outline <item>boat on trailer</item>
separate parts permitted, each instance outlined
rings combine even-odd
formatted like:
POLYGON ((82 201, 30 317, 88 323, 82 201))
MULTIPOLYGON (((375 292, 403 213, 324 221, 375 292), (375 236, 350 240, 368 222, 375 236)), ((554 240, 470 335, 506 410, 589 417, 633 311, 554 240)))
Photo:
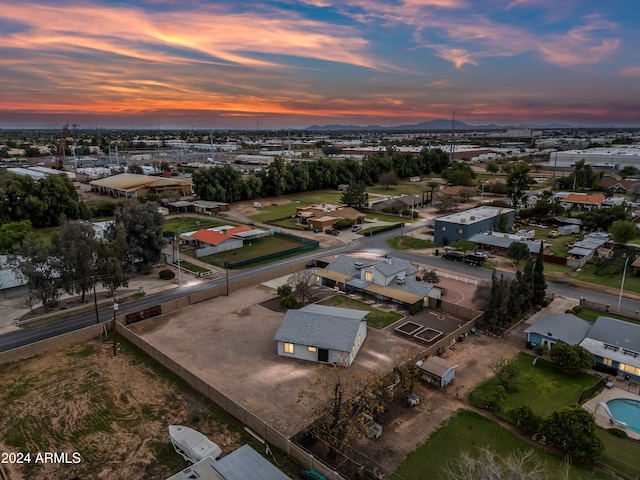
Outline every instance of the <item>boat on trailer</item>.
POLYGON ((191 428, 180 425, 169 425, 169 438, 177 453, 181 455, 185 460, 193 464, 197 463, 207 457, 212 457, 215 461, 222 453, 220 447, 203 434, 191 428))

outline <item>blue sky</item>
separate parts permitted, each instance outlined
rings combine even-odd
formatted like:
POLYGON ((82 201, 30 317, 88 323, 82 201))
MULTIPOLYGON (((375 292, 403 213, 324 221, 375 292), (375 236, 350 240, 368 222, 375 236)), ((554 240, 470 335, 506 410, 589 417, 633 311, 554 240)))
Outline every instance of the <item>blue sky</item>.
POLYGON ((312 124, 397 125, 450 117, 455 108, 456 118, 470 124, 568 123, 590 125, 640 125, 640 14, 630 1, 554 0, 313 0, 273 2, 219 1, 212 2, 160 0, 126 2, 108 1, 27 1, 4 5, 0 11, 0 127, 46 127, 75 122, 83 127, 237 129, 303 128, 312 124))

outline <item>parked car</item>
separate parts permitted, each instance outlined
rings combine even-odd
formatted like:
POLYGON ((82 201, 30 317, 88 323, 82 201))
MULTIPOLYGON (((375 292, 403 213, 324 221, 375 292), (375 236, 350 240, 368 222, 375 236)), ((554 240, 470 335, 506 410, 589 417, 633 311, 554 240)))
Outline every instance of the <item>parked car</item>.
POLYGON ((330 235, 336 236, 340 234, 340 232, 338 229, 332 228, 328 228, 330 229, 325 230, 325 234, 326 233, 330 235))
POLYGON ((454 251, 447 251, 442 254, 442 258, 444 259, 456 261, 461 261, 464 259, 464 255, 462 253, 454 251))
POLYGON ((561 236, 561 234, 560 232, 556 230, 553 230, 549 232, 548 237, 551 238, 556 238, 561 236))
POLYGON ((480 255, 476 253, 472 254, 469 254, 464 257, 465 262, 471 265, 473 265, 477 266, 482 265, 486 259, 486 256, 480 255))
POLYGON ((352 228, 352 232, 358 232, 358 231, 362 230, 362 226, 360 225, 354 225, 352 228))

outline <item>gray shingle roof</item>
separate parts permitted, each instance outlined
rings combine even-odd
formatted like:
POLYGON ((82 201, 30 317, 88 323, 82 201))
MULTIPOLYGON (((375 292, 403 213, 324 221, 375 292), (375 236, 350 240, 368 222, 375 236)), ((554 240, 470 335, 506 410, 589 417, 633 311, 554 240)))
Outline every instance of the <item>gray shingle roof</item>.
POLYGON ((599 316, 587 336, 587 338, 634 351, 640 353, 640 325, 604 316, 599 316))
POLYGON ((551 314, 543 317, 524 331, 526 333, 536 333, 558 339, 569 345, 575 345, 580 343, 587 335, 592 328, 592 324, 572 314, 551 314))
POLYGON ((288 310, 274 337, 275 341, 286 342, 345 352, 350 351, 356 338, 360 323, 367 316, 368 312, 359 310, 349 309, 312 304, 297 310, 288 310))

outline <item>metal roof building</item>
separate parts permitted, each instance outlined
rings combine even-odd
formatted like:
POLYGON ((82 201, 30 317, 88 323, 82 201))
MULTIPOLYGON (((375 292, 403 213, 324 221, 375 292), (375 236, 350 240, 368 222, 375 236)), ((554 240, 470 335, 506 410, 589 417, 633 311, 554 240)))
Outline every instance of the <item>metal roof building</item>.
POLYGON ((168 177, 160 177, 125 173, 96 180, 90 182, 93 191, 97 193, 117 197, 147 197, 151 194, 172 190, 177 191, 180 196, 193 195, 193 184, 191 179, 168 177))

